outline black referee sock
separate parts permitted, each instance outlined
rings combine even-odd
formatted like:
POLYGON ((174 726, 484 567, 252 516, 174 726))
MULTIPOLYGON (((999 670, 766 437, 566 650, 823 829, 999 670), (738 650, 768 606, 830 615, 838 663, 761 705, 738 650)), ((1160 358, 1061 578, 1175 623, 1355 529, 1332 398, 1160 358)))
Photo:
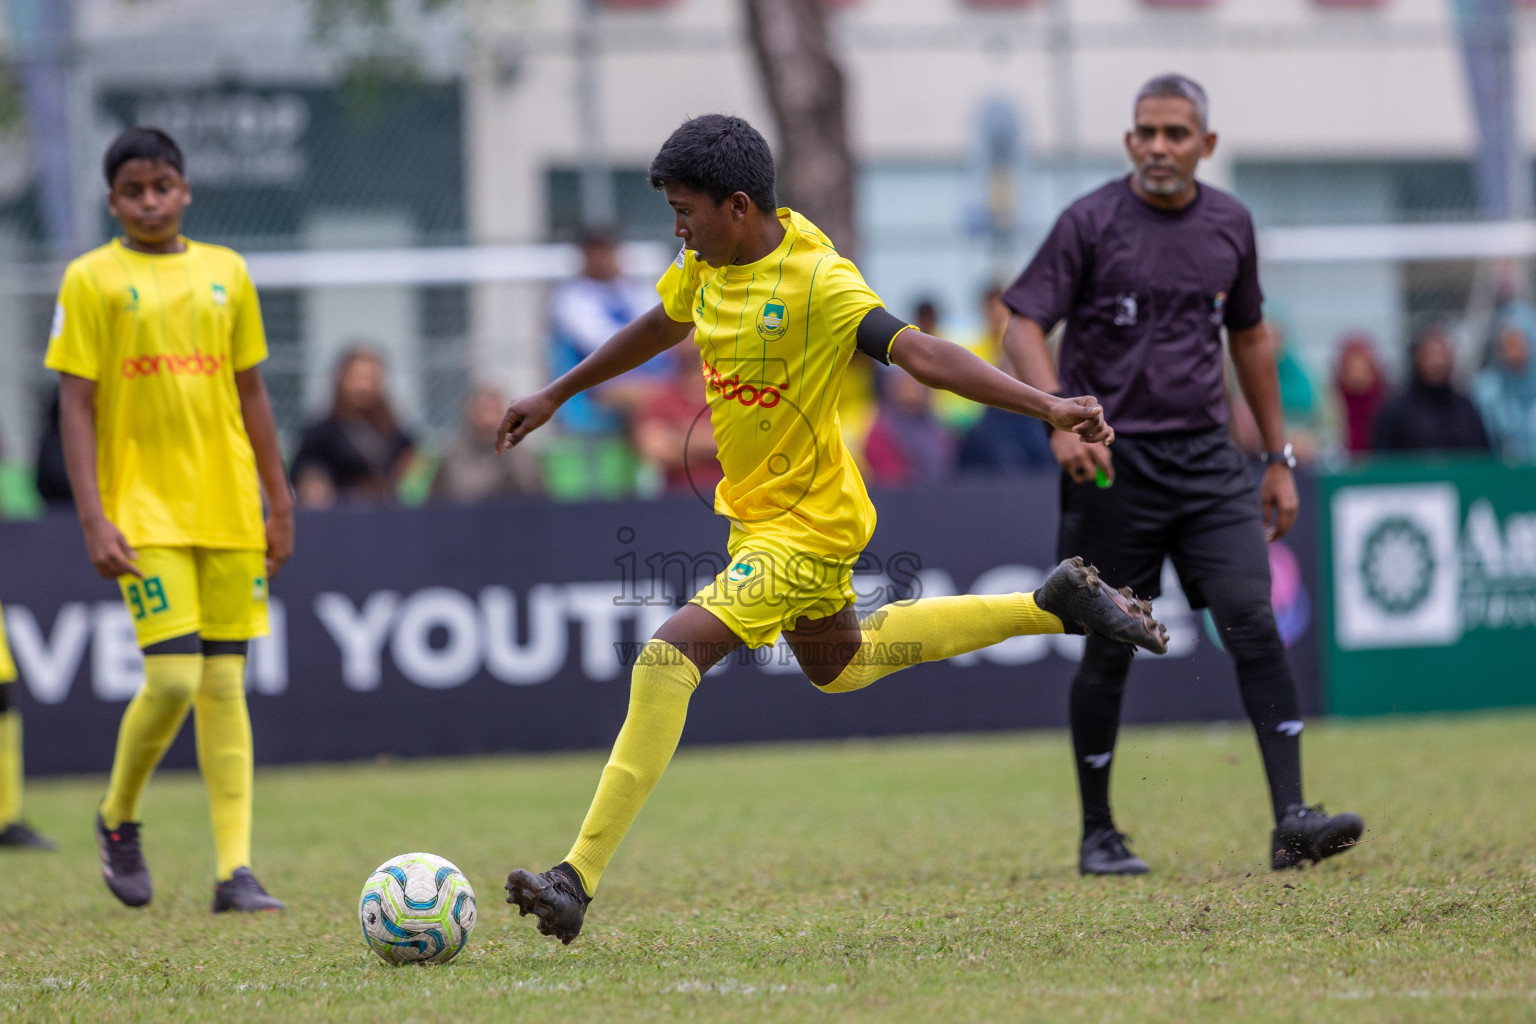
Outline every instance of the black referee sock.
POLYGON ((1070 695, 1069 714, 1082 811, 1084 836, 1100 829, 1114 827, 1109 798, 1111 763, 1118 733, 1121 704, 1131 657, 1120 644, 1089 637, 1081 666, 1074 679, 1070 695))
POLYGON ((1224 643, 1235 660, 1242 702, 1254 726, 1270 790, 1274 815, 1278 823, 1289 806, 1303 803, 1300 736, 1303 727, 1296 686, 1271 608, 1268 579, 1227 579, 1201 584, 1224 643))

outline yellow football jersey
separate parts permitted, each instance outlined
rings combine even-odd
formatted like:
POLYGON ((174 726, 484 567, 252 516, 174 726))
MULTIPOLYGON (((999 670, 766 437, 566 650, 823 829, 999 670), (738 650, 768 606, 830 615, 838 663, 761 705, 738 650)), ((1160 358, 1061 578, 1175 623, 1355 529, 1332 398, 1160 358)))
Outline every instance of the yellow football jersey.
POLYGON ((702 357, 713 430, 725 479, 716 487, 715 510, 752 533, 779 539, 797 549, 834 557, 859 552, 872 535, 877 517, 852 456, 844 444, 838 410, 842 380, 856 346, 856 330, 867 312, 884 305, 855 268, 810 221, 786 208, 777 212, 786 234, 776 250, 752 264, 715 268, 685 248, 657 284, 666 313, 677 322, 692 322, 702 357))
POLYGON ((254 453, 245 429, 234 375, 266 359, 267 348, 256 294, 241 256, 226 248, 189 241, 181 254, 152 255, 134 252, 117 239, 70 262, 62 283, 45 362, 50 369, 96 381, 95 412, 98 480, 105 514, 135 546, 265 549, 266 543, 254 453))

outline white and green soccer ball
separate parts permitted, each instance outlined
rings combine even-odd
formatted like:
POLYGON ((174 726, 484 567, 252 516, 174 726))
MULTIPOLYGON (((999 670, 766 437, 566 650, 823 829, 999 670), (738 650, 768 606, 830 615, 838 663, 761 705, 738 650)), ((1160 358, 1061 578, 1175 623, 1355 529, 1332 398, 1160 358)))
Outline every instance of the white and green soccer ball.
POLYGON ((417 852, 397 856, 379 866, 367 879, 360 898, 359 915, 364 937, 373 951, 391 964, 416 963, 443 964, 455 957, 465 946, 476 921, 476 899, 469 881, 452 862, 435 855, 417 852))

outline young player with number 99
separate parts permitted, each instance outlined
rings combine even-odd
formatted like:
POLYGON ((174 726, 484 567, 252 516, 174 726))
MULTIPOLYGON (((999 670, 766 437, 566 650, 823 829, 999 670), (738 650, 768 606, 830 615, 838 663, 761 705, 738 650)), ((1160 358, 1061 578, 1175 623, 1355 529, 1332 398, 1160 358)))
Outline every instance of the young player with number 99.
POLYGON ((105 882, 121 902, 136 907, 149 903, 153 891, 140 837, 139 802, 144 786, 189 713, 194 710, 199 764, 209 791, 216 856, 214 912, 282 909, 250 872, 252 741, 243 685, 248 640, 268 632, 267 581, 293 550, 293 511, 269 400, 257 366, 268 352, 256 293, 238 253, 183 238, 179 224, 192 196, 176 142, 155 128, 131 128, 112 142, 104 161, 109 208, 125 234, 73 261, 65 271, 45 362, 61 378, 61 422, 67 466, 90 560, 100 575, 117 580, 145 657, 145 682, 123 716, 110 782, 95 823, 105 882), (262 490, 266 490, 269 516, 263 521, 262 490))

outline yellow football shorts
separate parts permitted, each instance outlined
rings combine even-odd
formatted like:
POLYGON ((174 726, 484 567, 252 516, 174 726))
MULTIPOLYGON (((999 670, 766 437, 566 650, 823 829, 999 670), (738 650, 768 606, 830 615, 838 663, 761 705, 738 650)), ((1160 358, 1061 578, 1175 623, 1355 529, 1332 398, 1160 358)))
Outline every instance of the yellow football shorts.
POLYGON ((143 577, 121 576, 118 581, 140 645, 144 647, 194 633, 208 640, 241 641, 269 633, 265 551, 194 548, 140 547, 137 565, 143 577))
POLYGON ((11 682, 16 679, 17 673, 13 658, 8 644, 4 620, 3 608, 0 608, 0 684, 11 682))
POLYGON ((775 539, 753 535, 733 525, 728 542, 728 567, 690 601, 721 619, 747 646, 758 647, 773 645, 783 630, 792 628, 800 617, 823 618, 833 615, 855 600, 851 572, 858 553, 839 559, 797 550, 775 539))

